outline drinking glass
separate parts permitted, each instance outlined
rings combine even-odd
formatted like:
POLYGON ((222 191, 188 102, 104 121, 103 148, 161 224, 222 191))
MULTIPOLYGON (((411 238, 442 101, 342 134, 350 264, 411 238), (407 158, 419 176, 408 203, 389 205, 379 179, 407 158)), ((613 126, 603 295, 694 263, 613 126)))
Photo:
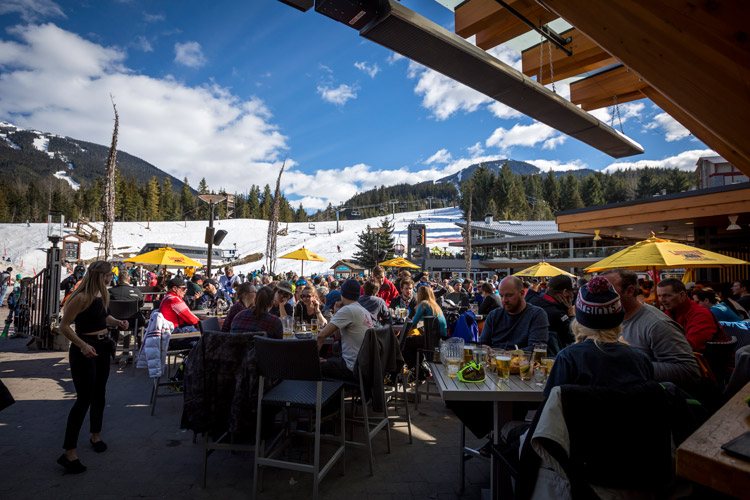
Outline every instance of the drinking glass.
POLYGON ((547 378, 550 375, 555 359, 550 357, 546 357, 542 359, 542 364, 545 368, 547 378))
POLYGON ((519 356, 519 372, 522 380, 531 380, 532 376, 532 372, 531 368, 532 364, 532 353, 525 352, 519 356))
POLYGON ((535 343, 533 349, 533 366, 538 366, 542 364, 542 359, 547 357, 547 343, 535 343))
POLYGON ((406 319, 408 315, 408 310, 405 308, 401 308, 399 312, 400 313, 400 317, 402 321, 406 319))
POLYGON ((546 374, 546 370, 544 366, 540 365, 536 365, 533 369, 533 380, 537 386, 543 386, 545 380, 546 374))
POLYGON ((316 333, 318 332, 319 326, 318 320, 317 318, 313 318, 312 320, 311 318, 311 332, 316 333))
POLYGON ((294 322, 292 317, 288 316, 282 319, 283 329, 283 338, 286 339, 292 338, 294 330, 294 322))
POLYGON ((468 363, 472 361, 473 359, 473 354, 475 346, 472 344, 465 344, 463 347, 463 361, 464 363, 468 363))
POLYGON ((450 338, 444 344, 444 348, 446 364, 445 365, 446 374, 450 377, 456 377, 461 363, 464 356, 464 341, 460 338, 450 338))
POLYGON ((487 348, 479 346, 476 346, 473 351, 473 360, 478 364, 486 366, 487 364, 487 348))
POLYGON ((495 356, 496 369, 498 378, 502 380, 508 380, 510 375, 511 360, 512 356, 512 351, 501 351, 496 351, 495 356))

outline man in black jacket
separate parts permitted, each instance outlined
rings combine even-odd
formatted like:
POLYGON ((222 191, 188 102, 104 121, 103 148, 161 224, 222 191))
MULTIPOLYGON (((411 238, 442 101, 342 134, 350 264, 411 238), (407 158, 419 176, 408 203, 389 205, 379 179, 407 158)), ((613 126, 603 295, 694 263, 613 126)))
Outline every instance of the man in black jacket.
POLYGON ((478 314, 482 315, 486 315, 494 309, 502 306, 502 302, 500 296, 496 294, 493 285, 489 282, 484 282, 481 287, 480 293, 484 297, 478 309, 478 314))
POLYGON ((527 301, 532 304, 541 307, 548 316, 549 324, 548 355, 553 356, 563 348, 575 342, 570 328, 571 319, 575 317, 575 311, 573 305, 573 289, 571 279, 563 274, 549 280, 546 293, 542 295, 537 295, 529 298, 527 294, 527 301))

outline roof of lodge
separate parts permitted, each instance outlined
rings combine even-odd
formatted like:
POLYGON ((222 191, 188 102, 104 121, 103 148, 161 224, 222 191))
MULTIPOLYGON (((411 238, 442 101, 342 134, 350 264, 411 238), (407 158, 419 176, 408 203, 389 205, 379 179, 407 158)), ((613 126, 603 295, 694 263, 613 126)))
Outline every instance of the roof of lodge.
MULTIPOLYGON (((488 231, 509 236, 538 236, 559 233, 557 224, 554 220, 544 221, 526 221, 504 220, 502 221, 494 221, 489 224, 483 221, 472 221, 471 226, 472 229, 488 231)), ((466 221, 455 222, 459 227, 465 227, 466 221)))

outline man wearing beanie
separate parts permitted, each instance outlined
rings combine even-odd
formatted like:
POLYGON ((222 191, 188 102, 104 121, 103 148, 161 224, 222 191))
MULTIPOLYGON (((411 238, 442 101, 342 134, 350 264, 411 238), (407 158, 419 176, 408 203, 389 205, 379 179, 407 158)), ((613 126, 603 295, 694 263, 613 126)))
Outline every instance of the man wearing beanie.
POLYGON ((347 279, 340 288, 341 299, 345 305, 332 317, 330 322, 320 331, 318 338, 318 348, 322 348, 324 339, 332 334, 341 339, 342 352, 340 357, 336 356, 330 357, 320 363, 323 376, 341 380, 354 381, 353 368, 365 335, 366 330, 375 326, 376 320, 367 310, 358 303, 361 288, 359 282, 355 279, 347 279))
POLYGON ((486 318, 480 340, 480 344, 489 345, 493 348, 513 348, 517 345, 521 350, 532 351, 534 343, 548 343, 548 321, 547 316, 541 308, 526 303, 523 292, 523 283, 517 276, 508 276, 500 282, 499 292, 503 307, 494 309, 486 318))
POLYGON ((545 397, 549 395, 553 387, 568 384, 607 387, 613 388, 653 380, 654 370, 650 360, 641 352, 618 340, 622 331, 624 312, 619 296, 606 278, 597 275, 580 289, 575 304, 575 321, 572 327, 577 343, 563 349, 556 358, 544 390, 545 397))

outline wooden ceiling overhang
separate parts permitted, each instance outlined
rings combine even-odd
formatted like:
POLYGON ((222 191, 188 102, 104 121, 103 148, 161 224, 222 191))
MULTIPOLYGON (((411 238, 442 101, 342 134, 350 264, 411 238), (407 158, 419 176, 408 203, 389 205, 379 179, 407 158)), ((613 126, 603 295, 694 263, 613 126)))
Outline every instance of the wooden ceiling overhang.
MULTIPOLYGON (((725 0, 694 2, 684 0, 502 0, 510 7, 538 26, 544 25, 560 16, 575 28, 561 34, 571 41, 564 46, 573 52, 570 56, 553 46, 550 71, 549 41, 522 52, 523 74, 539 78, 540 49, 542 53, 541 83, 550 84, 553 74, 556 81, 584 74, 621 62, 622 69, 589 76, 588 81, 571 85, 571 102, 589 110, 647 97, 744 173, 750 176, 750 70, 750 35, 746 24, 750 18, 750 2, 725 0)), ((530 27, 495 0, 468 0, 455 8, 456 33, 465 38, 476 35, 477 46, 486 50, 530 31, 530 27)))

